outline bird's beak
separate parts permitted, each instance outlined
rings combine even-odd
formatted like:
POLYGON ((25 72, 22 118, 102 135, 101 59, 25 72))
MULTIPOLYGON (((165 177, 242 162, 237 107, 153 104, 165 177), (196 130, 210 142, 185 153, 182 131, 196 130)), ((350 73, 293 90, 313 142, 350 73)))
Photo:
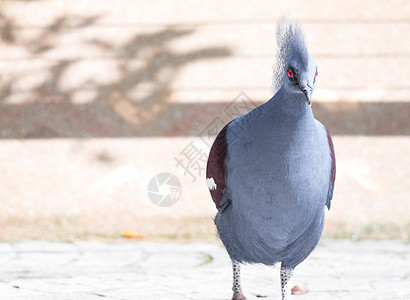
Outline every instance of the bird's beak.
POLYGON ((311 100, 312 90, 310 88, 306 87, 301 87, 301 89, 305 96, 307 101, 308 105, 311 106, 311 100))

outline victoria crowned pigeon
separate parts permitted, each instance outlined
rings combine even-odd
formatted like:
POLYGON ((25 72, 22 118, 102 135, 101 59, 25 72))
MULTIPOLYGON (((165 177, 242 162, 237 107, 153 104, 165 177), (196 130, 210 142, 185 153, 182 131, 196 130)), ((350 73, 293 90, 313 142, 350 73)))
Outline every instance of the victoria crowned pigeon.
POLYGON ((291 293, 290 282, 295 267, 307 258, 317 244, 321 236, 324 224, 325 205, 330 209, 335 177, 335 158, 332 140, 329 132, 313 115, 311 108, 311 98, 318 72, 317 67, 307 50, 301 28, 295 23, 283 20, 278 23, 277 32, 278 53, 274 79, 276 93, 270 100, 227 124, 219 133, 210 151, 207 167, 207 183, 214 202, 218 210, 215 220, 218 233, 232 261, 233 269, 233 300, 246 299, 242 292, 240 281, 240 263, 258 263, 270 266, 281 261, 280 273, 282 293, 282 299, 288 299, 291 293))

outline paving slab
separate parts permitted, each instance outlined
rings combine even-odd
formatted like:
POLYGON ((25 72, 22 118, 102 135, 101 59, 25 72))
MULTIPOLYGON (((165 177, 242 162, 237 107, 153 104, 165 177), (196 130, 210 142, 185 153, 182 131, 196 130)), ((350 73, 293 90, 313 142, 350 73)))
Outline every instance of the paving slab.
MULTIPOLYGON (((119 241, 114 242, 82 241, 67 243, 52 241, 40 241, 25 240, 21 241, 0 243, 0 258, 2 267, 0 271, 0 294, 2 299, 54 299, 153 299, 192 300, 231 299, 231 271, 230 260, 223 247, 215 241, 209 242, 180 243, 144 241, 139 242, 119 241)), ((310 257, 296 268, 294 283, 307 290, 308 294, 291 296, 294 299, 410 299, 410 245, 399 241, 362 241, 323 239, 310 257)), ((269 267, 258 265, 244 265, 242 271, 244 292, 249 300, 260 299, 280 299, 279 270, 277 266, 269 267)))

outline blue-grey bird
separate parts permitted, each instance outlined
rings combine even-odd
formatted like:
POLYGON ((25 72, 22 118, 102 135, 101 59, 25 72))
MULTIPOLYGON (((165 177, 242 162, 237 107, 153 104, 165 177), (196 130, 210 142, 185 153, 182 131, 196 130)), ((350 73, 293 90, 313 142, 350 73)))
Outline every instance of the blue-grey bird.
POLYGON ((290 297, 290 281, 295 267, 307 258, 317 244, 321 236, 324 224, 325 205, 329 210, 333 193, 336 167, 332 140, 329 132, 313 115, 311 108, 311 98, 318 72, 316 64, 308 52, 301 29, 297 24, 282 20, 278 23, 277 32, 278 53, 274 79, 277 92, 269 101, 232 121, 220 131, 210 151, 207 168, 207 183, 218 211, 215 221, 219 236, 232 260, 233 270, 233 300, 246 299, 242 292, 240 281, 240 263, 259 263, 271 266, 281 261, 280 271, 282 294, 282 300, 290 297))

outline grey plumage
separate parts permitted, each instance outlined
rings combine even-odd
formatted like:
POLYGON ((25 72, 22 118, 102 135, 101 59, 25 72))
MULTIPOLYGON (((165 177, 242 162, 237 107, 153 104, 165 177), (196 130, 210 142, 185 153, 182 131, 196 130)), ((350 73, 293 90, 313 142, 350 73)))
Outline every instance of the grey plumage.
POLYGON ((228 124, 220 133, 210 153, 207 170, 207 178, 217 185, 210 190, 218 211, 215 222, 220 237, 233 261, 271 265, 281 261, 283 268, 292 269, 304 260, 316 246, 322 233, 324 222, 325 205, 330 206, 333 190, 335 166, 333 148, 330 136, 327 130, 319 121, 315 120, 310 106, 310 102, 317 74, 317 67, 307 50, 300 26, 283 20, 278 25, 277 34, 278 48, 277 63, 274 74, 277 92, 269 101, 228 124))
MULTIPOLYGON (((323 226, 324 210, 328 192, 331 165, 329 148, 325 129, 306 109, 303 116, 297 114, 284 118, 280 116, 280 108, 287 99, 282 95, 278 95, 270 101, 246 115, 233 121, 227 131, 228 150, 225 162, 227 167, 226 188, 221 201, 222 207, 215 220, 219 234, 231 257, 240 262, 262 263, 268 265, 281 261, 286 266, 293 268, 307 257, 319 240, 323 226), (260 110, 266 111, 260 114, 260 110)), ((308 108, 302 94, 299 100, 308 108)))

